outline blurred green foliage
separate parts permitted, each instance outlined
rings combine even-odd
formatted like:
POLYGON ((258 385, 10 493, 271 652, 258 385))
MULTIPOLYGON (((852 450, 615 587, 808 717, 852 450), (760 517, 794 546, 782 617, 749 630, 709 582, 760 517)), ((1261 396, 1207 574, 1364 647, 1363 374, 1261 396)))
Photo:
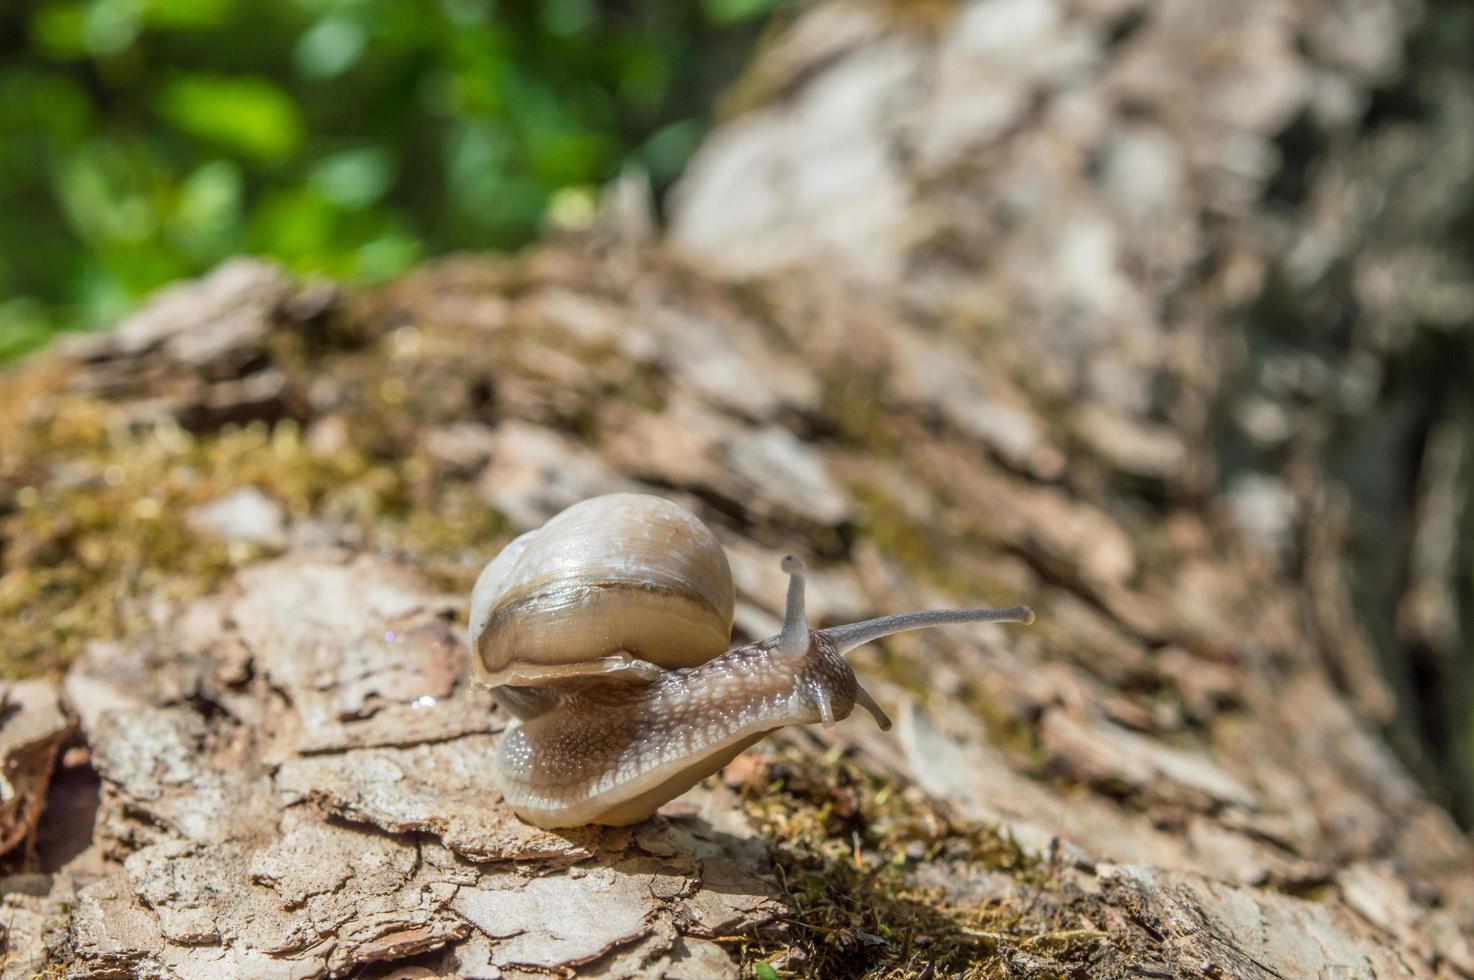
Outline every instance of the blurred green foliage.
POLYGON ((784 0, 547 0, 537 3, 486 0, 4 0, 0 8, 0 359, 34 348, 59 329, 90 327, 116 317, 142 294, 241 251, 273 256, 295 270, 369 283, 393 276, 429 254, 463 248, 513 248, 533 236, 551 205, 575 212, 626 165, 641 165, 658 189, 675 178, 705 130, 711 103, 740 69, 765 18, 784 0))

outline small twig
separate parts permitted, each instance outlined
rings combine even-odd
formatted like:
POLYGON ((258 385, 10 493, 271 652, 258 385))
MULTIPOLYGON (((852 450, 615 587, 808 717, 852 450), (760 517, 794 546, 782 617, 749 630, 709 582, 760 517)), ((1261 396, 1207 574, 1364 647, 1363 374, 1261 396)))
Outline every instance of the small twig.
POLYGON ((1050 855, 1047 872, 1043 880, 1035 884, 1032 895, 1024 908, 1020 913, 1017 921, 1021 921, 1031 913, 1041 897, 1046 884, 1055 882, 1059 869, 1062 852, 1062 836, 1057 834, 1051 838, 1050 855))

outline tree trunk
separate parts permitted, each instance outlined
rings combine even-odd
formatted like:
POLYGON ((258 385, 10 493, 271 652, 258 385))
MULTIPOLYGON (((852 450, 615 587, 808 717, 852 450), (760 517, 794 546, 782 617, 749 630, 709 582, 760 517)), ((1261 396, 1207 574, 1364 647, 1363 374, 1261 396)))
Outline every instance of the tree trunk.
MULTIPOLYGON (((246 259, 166 292, 111 333, 75 343, 0 380, 0 600, 7 671, 56 678, 12 686, 0 738, 11 792, 0 806, 0 841, 19 845, 4 885, 5 975, 147 976, 739 975, 762 963, 795 975, 1370 977, 1474 975, 1474 850, 1386 741, 1407 708, 1377 658, 1378 607, 1365 608, 1344 555, 1354 503, 1329 470, 1336 408, 1359 395, 1355 347, 1318 375, 1308 337, 1276 344, 1280 296, 1310 304, 1327 268, 1356 268, 1344 290, 1384 290, 1352 332, 1383 330, 1421 285, 1377 278, 1373 204, 1346 204, 1383 177, 1365 155, 1428 137, 1429 127, 1366 135, 1367 105, 1406 76, 1400 57, 1419 11, 1403 1, 1206 4, 1118 0, 981 0, 963 5, 818 3, 770 39, 672 201, 669 240, 649 243, 637 184, 619 186, 598 228, 514 258, 453 257, 381 290, 351 296, 246 259), (522 824, 502 806, 487 774, 502 716, 469 680, 462 625, 471 581, 500 545, 580 498, 629 487, 674 496, 718 529, 737 579, 739 634, 770 636, 782 615, 782 553, 811 557, 810 618, 819 623, 963 602, 1034 606, 1033 628, 982 626, 888 641, 856 656, 865 683, 899 723, 886 735, 865 719, 774 736, 640 826, 549 833, 522 824)), ((1448 490, 1467 451, 1457 427, 1429 450, 1405 509, 1406 581, 1430 650, 1459 649, 1452 562, 1429 527, 1462 520, 1448 490)))

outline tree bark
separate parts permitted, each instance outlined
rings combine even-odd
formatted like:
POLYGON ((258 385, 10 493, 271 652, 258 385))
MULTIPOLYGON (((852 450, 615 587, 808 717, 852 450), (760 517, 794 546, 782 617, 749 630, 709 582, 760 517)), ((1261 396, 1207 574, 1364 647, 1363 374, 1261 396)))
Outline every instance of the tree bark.
MULTIPOLYGON (((76 739, 53 784, 95 771, 97 796, 55 792, 45 823, 91 822, 90 839, 17 851, 4 898, 5 976, 53 968, 78 976, 738 975, 765 961, 785 973, 823 975, 1370 977, 1474 976, 1474 850, 1383 738, 1399 711, 1347 576, 1345 495, 1328 475, 1314 398, 1291 408, 1262 396, 1251 321, 1298 241, 1274 210, 1285 133, 1307 117, 1325 132, 1351 134, 1373 90, 1394 83, 1416 10, 1395 1, 1223 4, 979 0, 959 7, 819 3, 769 42, 674 199, 669 241, 649 243, 625 185, 600 228, 514 258, 447 258, 390 287, 351 296, 246 259, 170 290, 119 326, 0 378, 0 600, 10 672, 51 671, 78 736, 45 683, 31 680, 0 732, 14 802, 0 807, 4 841, 32 841, 54 757, 76 739), (856 657, 866 685, 898 721, 889 735, 864 720, 777 735, 635 828, 540 832, 504 809, 487 775, 501 717, 469 680, 462 626, 471 580, 500 545, 580 498, 629 487, 673 495, 713 524, 731 555, 744 637, 775 633, 783 604, 782 553, 811 556, 809 615, 817 623, 962 602, 1034 605, 1033 628, 983 626, 885 642, 856 657), (1268 438, 1280 467, 1245 466, 1233 447, 1268 438)), ((1433 554, 1424 590, 1448 580, 1433 554)))

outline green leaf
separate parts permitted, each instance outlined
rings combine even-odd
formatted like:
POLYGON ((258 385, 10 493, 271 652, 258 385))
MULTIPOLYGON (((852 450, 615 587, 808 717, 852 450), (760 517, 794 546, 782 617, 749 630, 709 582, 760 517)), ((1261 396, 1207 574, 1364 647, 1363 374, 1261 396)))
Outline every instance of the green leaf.
POLYGON ((236 14, 237 0, 144 0, 141 17, 149 28, 159 30, 188 31, 207 30, 229 23, 236 14))
POLYGON ((760 980, 779 980, 779 975, 775 969, 769 964, 765 962, 759 962, 754 965, 754 976, 760 980))
POLYGON ((50 70, 37 70, 23 66, 16 68, 0 68, 0 162, 14 153, 31 155, 27 162, 37 167, 45 167, 45 158, 37 158, 40 146, 56 147, 81 141, 95 124, 92 108, 84 88, 67 73, 50 70))
POLYGON ((88 9, 84 27, 84 38, 88 52, 97 58, 117 54, 131 47, 138 36, 142 25, 138 8, 129 0, 95 0, 88 9))
POLYGON ((203 266, 220 259, 234 249, 240 225, 243 194, 243 178, 239 167, 230 160, 218 159, 206 163, 195 169, 181 184, 166 226, 170 241, 196 263, 203 266))
POLYGON ((173 79, 162 88, 154 102, 157 112, 178 130, 199 140, 265 163, 280 163, 296 154, 302 140, 303 123, 297 106, 290 96, 271 81, 257 76, 227 76, 192 74, 173 79))
POLYGON ((527 133, 525 147, 534 176, 554 187, 567 184, 584 182, 596 177, 606 168, 613 153, 612 140, 608 134, 590 130, 568 129, 561 130, 551 127, 527 133))
POLYGON ((252 212, 247 243, 250 251, 265 253, 297 266, 310 266, 314 258, 332 252, 332 238, 340 212, 316 193, 304 188, 285 188, 276 190, 263 197, 252 212))
POLYGON ((16 357, 42 346, 58 326, 53 323, 45 304, 32 297, 20 297, 0 302, 0 362, 16 357))
POLYGON ((705 129, 699 120, 689 119, 669 124, 652 136, 640 150, 640 154, 652 178, 658 182, 667 182, 675 179, 682 171, 697 147, 705 129))
POLYGON ((621 66, 618 90, 620 98, 640 110, 648 112, 656 110, 667 95, 671 80, 671 63, 654 49, 645 48, 634 50, 621 66))
POLYGON ((550 33, 560 36, 571 36, 585 32, 596 25, 598 18, 598 7, 590 0, 545 0, 541 5, 543 24, 550 33))
POLYGON ((444 16, 448 22, 459 27, 475 27, 487 23, 492 12, 492 4, 486 0, 441 0, 440 6, 444 16))
POLYGON ((81 2, 62 2, 49 4, 36 10, 30 19, 29 30, 32 43, 46 55, 54 59, 69 60, 84 58, 88 53, 86 34, 88 6, 81 2))
POLYGON ((389 280, 411 268, 422 258, 424 250, 423 244, 419 239, 409 235, 391 231, 367 242, 356 250, 351 273, 359 282, 376 283, 389 280))
POLYGON ((393 155, 383 147, 366 147, 340 153, 326 158, 313 168, 308 181, 309 186, 331 202, 345 208, 360 209, 370 206, 380 200, 393 184, 395 173, 393 155))
POLYGON ((155 174, 147 157, 132 152, 125 146, 105 140, 95 140, 67 155, 54 175, 54 189, 76 234, 93 247, 114 243, 135 246, 153 234, 157 225, 153 196, 155 174))
POLYGON ((551 195, 546 208, 546 219, 555 227, 571 230, 575 230, 589 227, 597 216, 598 200, 598 189, 591 185, 579 185, 561 188, 551 195))
POLYGON ((784 0, 702 0, 701 4, 709 20, 715 24, 724 25, 733 24, 752 19, 769 13, 782 4, 784 0))
POLYGON ((84 320, 89 324, 98 325, 114 321, 130 308, 141 291, 130 288, 116 275, 107 269, 98 256, 90 256, 83 262, 75 283, 75 300, 81 309, 84 320))
POLYGON ((363 26, 344 16, 329 16, 320 20, 299 38, 293 52, 293 63, 298 73, 305 78, 316 80, 326 80, 341 74, 357 62, 367 46, 368 36, 363 26))

